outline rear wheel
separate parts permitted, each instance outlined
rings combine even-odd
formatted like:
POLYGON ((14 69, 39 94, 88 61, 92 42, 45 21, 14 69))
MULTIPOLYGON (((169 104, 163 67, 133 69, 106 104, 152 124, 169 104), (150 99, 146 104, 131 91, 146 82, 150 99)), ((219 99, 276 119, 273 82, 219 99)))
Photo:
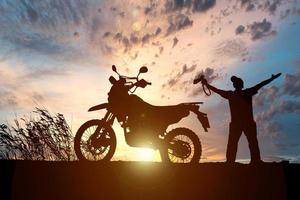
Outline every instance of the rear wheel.
POLYGON ((199 163, 202 152, 201 144, 199 139, 197 135, 191 130, 186 128, 176 128, 167 133, 167 134, 164 140, 164 146, 160 151, 162 161, 174 163, 199 163))
POLYGON ((76 134, 75 139, 74 146, 76 155, 79 160, 92 161, 109 161, 114 154, 116 147, 116 137, 114 132, 110 125, 101 120, 92 120, 83 124, 78 130, 76 134))

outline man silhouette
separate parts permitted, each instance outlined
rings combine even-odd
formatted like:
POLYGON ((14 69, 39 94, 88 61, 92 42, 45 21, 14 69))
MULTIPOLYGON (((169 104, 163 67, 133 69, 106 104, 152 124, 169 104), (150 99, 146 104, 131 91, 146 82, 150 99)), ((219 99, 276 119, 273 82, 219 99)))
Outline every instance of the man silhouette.
POLYGON ((243 90, 244 84, 243 80, 235 76, 231 76, 231 80, 235 89, 234 91, 226 91, 218 89, 207 83, 207 80, 203 78, 202 80, 202 84, 206 85, 209 89, 213 91, 229 101, 230 110, 231 114, 231 120, 229 130, 229 135, 226 155, 227 163, 234 163, 236 158, 237 149, 238 141, 243 131, 248 141, 250 151, 251 155, 251 164, 256 164, 261 162, 260 152, 257 139, 257 135, 256 122, 254 121, 253 114, 252 97, 257 93, 259 89, 268 84, 275 79, 279 77, 282 74, 280 73, 276 75, 273 75, 268 79, 258 84, 253 87, 249 88, 243 90))

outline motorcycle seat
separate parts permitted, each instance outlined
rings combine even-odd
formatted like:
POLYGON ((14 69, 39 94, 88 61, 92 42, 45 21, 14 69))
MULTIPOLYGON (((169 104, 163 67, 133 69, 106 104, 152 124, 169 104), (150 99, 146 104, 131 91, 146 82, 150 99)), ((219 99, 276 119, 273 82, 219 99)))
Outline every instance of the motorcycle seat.
POLYGON ((186 116, 188 116, 190 109, 191 108, 184 104, 171 105, 165 106, 158 106, 150 104, 144 101, 139 97, 135 95, 130 95, 130 104, 132 104, 132 108, 134 108, 129 110, 129 116, 131 116, 135 118, 143 119, 147 121, 156 122, 158 122, 170 124, 176 123, 186 116))

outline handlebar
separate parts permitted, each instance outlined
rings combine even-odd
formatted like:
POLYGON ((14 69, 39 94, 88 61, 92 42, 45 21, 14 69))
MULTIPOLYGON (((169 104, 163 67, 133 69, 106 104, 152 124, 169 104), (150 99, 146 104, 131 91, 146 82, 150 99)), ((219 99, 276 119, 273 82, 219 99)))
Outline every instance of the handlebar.
MULTIPOLYGON (((152 83, 147 81, 143 79, 144 83, 147 85, 152 85, 152 83)), ((129 81, 127 82, 126 83, 134 84, 132 83, 134 82, 129 81)))
POLYGON ((143 79, 139 80, 138 79, 137 86, 138 87, 144 88, 148 85, 151 85, 151 82, 149 82, 143 79))
POLYGON ((148 85, 151 85, 152 83, 147 81, 143 79, 139 80, 135 83, 136 84, 130 83, 136 87, 132 90, 134 91, 128 90, 132 93, 134 93, 138 87, 143 88, 144 88, 148 85))
MULTIPOLYGON (((135 80, 139 81, 137 77, 129 77, 123 76, 120 78, 123 78, 131 80, 135 80)), ((152 83, 145 80, 144 80, 147 85, 152 85, 152 83)), ((142 80, 142 79, 141 78, 141 80, 142 80)), ((130 81, 130 83, 131 83, 131 82, 130 81)))
POLYGON ((133 80, 138 80, 138 78, 136 77, 130 77, 124 76, 120 76, 120 78, 128 79, 133 80))

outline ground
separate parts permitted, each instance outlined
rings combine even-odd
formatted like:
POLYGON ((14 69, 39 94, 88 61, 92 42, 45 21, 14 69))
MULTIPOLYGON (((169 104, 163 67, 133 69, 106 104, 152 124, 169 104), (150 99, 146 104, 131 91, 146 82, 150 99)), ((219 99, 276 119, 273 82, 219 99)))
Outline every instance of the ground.
POLYGON ((123 162, 119 161, 106 163, 82 162, 57 162, 35 161, 8 161, 2 160, 0 163, 0 179, 2 199, 8 198, 15 199, 132 199, 244 199, 300 199, 297 189, 298 187, 296 181, 300 180, 300 164, 278 163, 266 163, 259 166, 255 166, 243 164, 228 165, 224 163, 202 163, 194 165, 178 164, 167 165, 162 163, 140 162, 123 162))

